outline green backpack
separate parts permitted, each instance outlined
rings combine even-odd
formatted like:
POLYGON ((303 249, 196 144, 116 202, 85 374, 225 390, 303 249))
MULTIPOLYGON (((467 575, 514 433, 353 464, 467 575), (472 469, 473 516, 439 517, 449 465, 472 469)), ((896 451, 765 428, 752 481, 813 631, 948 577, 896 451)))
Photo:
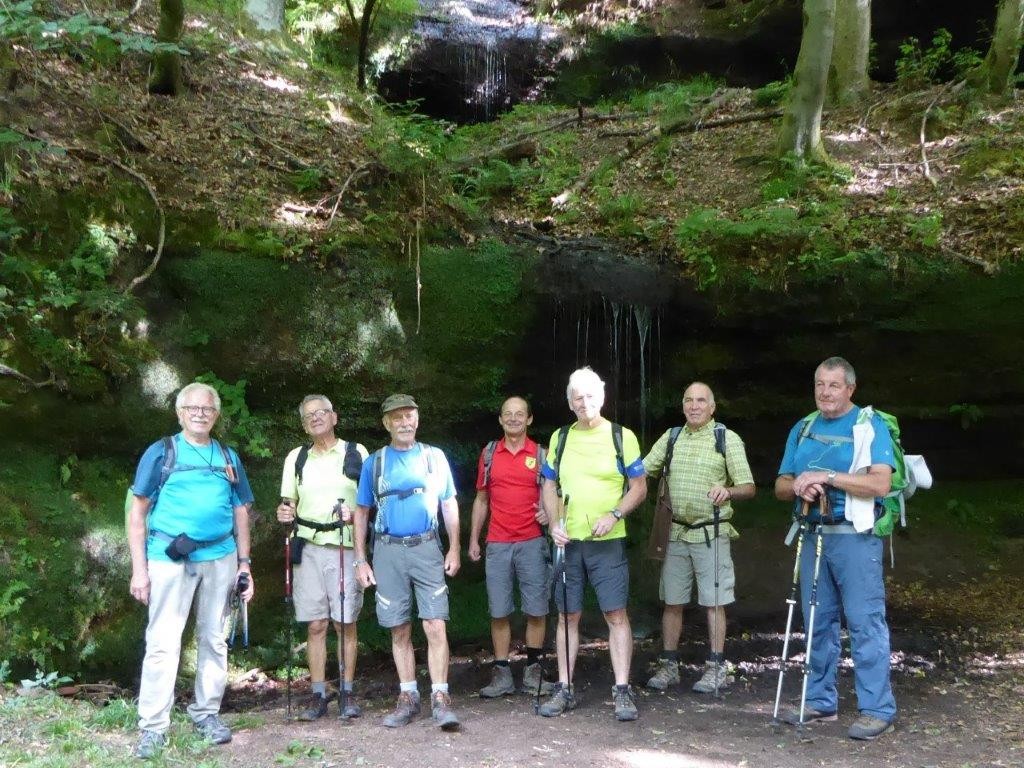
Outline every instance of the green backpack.
MULTIPOLYGON (((857 423, 861 424, 869 420, 873 414, 877 414, 886 426, 892 440, 894 469, 892 474, 889 493, 882 499, 882 513, 875 523, 873 529, 874 535, 885 538, 891 535, 898 519, 902 528, 907 528, 906 511, 906 501, 911 497, 918 487, 927 488, 931 487, 931 477, 923 458, 919 456, 908 457, 914 461, 908 462, 900 440, 900 427, 894 415, 866 406, 859 413, 857 423)), ((820 413, 815 411, 804 418, 798 440, 801 442, 811 435, 811 426, 820 413)), ((848 440, 852 442, 852 438, 838 438, 829 435, 829 440, 848 440)))

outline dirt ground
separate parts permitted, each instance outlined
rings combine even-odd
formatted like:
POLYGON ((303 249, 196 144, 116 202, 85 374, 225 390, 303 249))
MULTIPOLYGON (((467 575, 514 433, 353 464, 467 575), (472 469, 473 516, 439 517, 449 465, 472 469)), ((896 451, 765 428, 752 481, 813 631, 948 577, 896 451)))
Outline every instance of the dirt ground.
MULTIPOLYGON (((225 708, 239 707, 261 718, 264 724, 236 732, 234 742, 217 755, 236 766, 307 765, 314 766, 489 766, 493 768, 536 766, 627 768, 687 768, 843 766, 889 766, 896 768, 1024 766, 1024 653, 975 658, 941 668, 943 649, 932 644, 933 657, 894 651, 893 681, 900 711, 897 730, 870 744, 848 740, 845 730, 857 715, 852 689, 852 670, 848 665, 841 671, 840 721, 813 725, 801 731, 771 722, 777 675, 778 636, 764 633, 734 643, 732 657, 738 660, 737 681, 718 699, 688 691, 699 674, 699 658, 686 659, 682 687, 664 694, 639 690, 640 720, 621 724, 612 717, 610 690, 612 681, 605 643, 593 640, 582 652, 577 674, 578 710, 552 720, 533 715, 533 697, 522 695, 487 701, 471 693, 488 680, 488 667, 467 656, 453 657, 451 682, 455 707, 464 725, 458 733, 445 733, 433 725, 428 714, 401 730, 384 729, 379 720, 393 705, 394 676, 386 658, 374 659, 360 676, 367 678, 364 716, 357 721, 338 721, 333 705, 329 716, 316 723, 287 724, 280 688, 258 705, 243 688, 225 708)), ((646 666, 656 653, 650 641, 638 644, 633 679, 645 678, 646 666)), ((893 646, 928 644, 929 639, 896 627, 893 646)), ((799 695, 799 669, 794 666, 787 676, 784 703, 799 695)), ((424 697, 429 683, 420 679, 424 697)))

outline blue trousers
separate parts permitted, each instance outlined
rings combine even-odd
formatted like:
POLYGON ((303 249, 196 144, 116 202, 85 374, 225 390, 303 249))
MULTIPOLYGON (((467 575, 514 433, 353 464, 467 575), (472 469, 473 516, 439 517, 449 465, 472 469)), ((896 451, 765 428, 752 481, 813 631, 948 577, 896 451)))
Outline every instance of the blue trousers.
MULTIPOLYGON (((841 613, 845 615, 851 641, 851 653, 855 669, 855 688, 860 712, 890 722, 896 714, 896 705, 890 682, 890 640, 886 617, 883 566, 884 547, 881 539, 868 532, 864 534, 824 534, 817 590, 817 601, 806 705, 823 712, 836 712, 838 708, 836 681, 841 650, 840 641, 841 613)), ((809 533, 805 536, 800 567, 800 580, 805 631, 810 613, 810 598, 814 569, 816 534, 809 533)))

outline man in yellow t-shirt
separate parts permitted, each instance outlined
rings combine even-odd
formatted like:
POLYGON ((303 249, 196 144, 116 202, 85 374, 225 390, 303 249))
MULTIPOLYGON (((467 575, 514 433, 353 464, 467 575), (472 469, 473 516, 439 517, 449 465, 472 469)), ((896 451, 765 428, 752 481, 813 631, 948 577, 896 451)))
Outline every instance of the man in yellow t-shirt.
MULTIPOLYGON (((339 664, 343 659, 345 668, 344 695, 339 698, 340 716, 344 718, 358 717, 361 713, 353 694, 357 649, 357 619, 363 603, 363 593, 353 568, 351 513, 357 493, 357 481, 346 475, 346 469, 357 477, 360 467, 346 468, 345 463, 349 443, 336 437, 337 416, 328 397, 321 395, 307 395, 298 408, 304 430, 312 439, 312 445, 294 448, 284 462, 277 519, 282 523, 295 524, 292 551, 301 551, 301 560, 294 566, 293 599, 297 622, 308 622, 307 657, 311 681, 311 697, 297 719, 309 721, 318 719, 327 713, 326 656, 328 624, 333 621, 338 638, 339 664), (345 595, 343 607, 340 594, 340 522, 344 538, 345 595)), ((368 451, 360 444, 354 444, 358 456, 365 460, 368 451)))
POLYGON ((609 629, 609 649, 615 680, 612 693, 616 720, 631 721, 639 717, 629 681, 633 639, 627 611, 629 576, 625 547, 626 528, 623 518, 639 506, 647 496, 646 481, 638 443, 633 431, 614 425, 600 414, 604 401, 604 383, 590 367, 577 370, 568 379, 567 400, 578 421, 553 434, 543 472, 544 507, 549 510, 561 510, 561 523, 552 522, 552 537, 559 550, 554 592, 559 618, 557 649, 560 679, 548 701, 539 709, 542 716, 553 717, 576 707, 570 679, 577 652, 585 583, 592 584, 609 629))

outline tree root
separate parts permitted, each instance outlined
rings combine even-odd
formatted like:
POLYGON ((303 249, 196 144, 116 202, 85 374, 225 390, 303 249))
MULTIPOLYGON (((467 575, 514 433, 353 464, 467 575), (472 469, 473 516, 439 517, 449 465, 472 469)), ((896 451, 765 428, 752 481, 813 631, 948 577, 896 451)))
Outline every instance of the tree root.
POLYGON ((48 379, 41 381, 37 381, 23 373, 0 362, 0 376, 12 377, 21 382, 23 386, 39 389, 50 386, 55 386, 58 384, 52 371, 48 379))

